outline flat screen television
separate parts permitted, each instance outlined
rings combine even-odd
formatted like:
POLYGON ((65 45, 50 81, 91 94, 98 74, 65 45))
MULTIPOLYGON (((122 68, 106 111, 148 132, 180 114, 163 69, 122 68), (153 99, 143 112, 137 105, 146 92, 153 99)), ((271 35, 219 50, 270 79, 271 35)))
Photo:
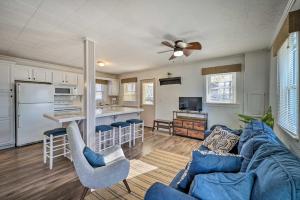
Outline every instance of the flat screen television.
POLYGON ((179 97, 179 110, 194 111, 200 111, 198 112, 202 111, 202 97, 179 97))

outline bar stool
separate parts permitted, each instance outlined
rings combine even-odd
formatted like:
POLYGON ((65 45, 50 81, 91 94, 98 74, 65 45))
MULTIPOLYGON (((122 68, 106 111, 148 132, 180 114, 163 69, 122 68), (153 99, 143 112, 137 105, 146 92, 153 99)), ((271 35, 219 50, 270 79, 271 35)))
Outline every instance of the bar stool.
POLYGON ((124 122, 116 122, 111 124, 114 128, 114 132, 116 137, 117 136, 116 140, 118 143, 120 145, 128 142, 129 143, 129 147, 131 147, 131 127, 130 123, 124 122))
POLYGON ((44 131, 43 144, 43 153, 44 161, 45 165, 47 162, 47 158, 49 158, 49 168, 52 169, 53 167, 53 159, 57 157, 63 156, 68 158, 72 160, 71 158, 68 140, 67 141, 67 136, 66 129, 64 128, 57 128, 55 129, 49 130, 45 132, 44 131), (63 150, 63 153, 59 152, 56 151, 63 150))
POLYGON ((130 119, 126 121, 126 122, 131 124, 132 128, 131 127, 132 131, 132 136, 133 146, 135 146, 135 140, 138 138, 142 138, 142 143, 144 140, 144 121, 139 119, 130 119))
POLYGON ((112 126, 108 125, 98 125, 100 126, 96 126, 96 135, 95 139, 96 151, 100 152, 101 151, 111 147, 115 145, 115 136, 114 131, 112 126))

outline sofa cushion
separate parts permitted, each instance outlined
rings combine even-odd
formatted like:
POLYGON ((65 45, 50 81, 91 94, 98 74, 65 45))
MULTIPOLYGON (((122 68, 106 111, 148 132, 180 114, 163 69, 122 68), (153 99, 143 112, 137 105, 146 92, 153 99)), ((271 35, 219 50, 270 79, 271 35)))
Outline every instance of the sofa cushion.
POLYGON ((254 137, 261 135, 268 135, 273 137, 276 138, 276 137, 272 129, 261 121, 254 120, 247 124, 247 125, 243 130, 243 131, 241 134, 238 145, 238 153, 240 154, 242 147, 248 140, 254 137))
POLYGON ((182 171, 181 169, 173 179, 169 185, 171 187, 177 189, 177 184, 180 179, 182 176, 185 170, 183 168, 182 171))
POLYGON ((192 182, 195 175, 204 173, 223 172, 239 172, 242 161, 242 157, 240 156, 228 154, 221 154, 210 151, 204 151, 194 150, 192 153, 192 159, 189 164, 187 168, 183 174, 180 180, 178 181, 177 186, 180 190, 187 192, 191 183, 192 182))
POLYGON ((247 171, 248 172, 254 171, 257 175, 257 177, 252 190, 252 199, 258 199, 271 200, 278 199, 293 200, 300 199, 300 160, 286 149, 283 145, 279 145, 268 143, 264 143, 266 144, 261 145, 254 155, 248 166, 247 171))
POLYGON ((103 155, 96 153, 89 148, 90 147, 85 147, 83 151, 83 153, 89 164, 94 168, 105 166, 105 163, 103 155))
POLYGON ((210 135, 204 140, 203 145, 207 147, 211 150, 217 152, 224 153, 228 153, 235 145, 238 141, 239 140, 239 136, 236 135, 229 132, 230 131, 225 130, 220 127, 216 127, 210 135))
POLYGON ((203 200, 233 200, 231 199, 237 200, 241 200, 250 199, 251 191, 255 177, 255 173, 212 173, 210 174, 202 174, 195 176, 189 192, 190 195, 196 198, 203 200))
POLYGON ((245 172, 249 163, 253 156, 256 150, 262 145, 266 143, 269 143, 278 144, 277 140, 275 140, 272 136, 268 135, 259 135, 257 136, 252 138, 247 141, 242 147, 240 154, 244 159, 243 160, 240 172, 245 172))

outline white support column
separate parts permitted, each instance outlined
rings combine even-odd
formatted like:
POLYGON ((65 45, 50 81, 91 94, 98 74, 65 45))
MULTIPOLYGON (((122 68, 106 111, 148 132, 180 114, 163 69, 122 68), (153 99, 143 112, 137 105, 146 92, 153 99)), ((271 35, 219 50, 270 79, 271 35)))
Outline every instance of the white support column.
POLYGON ((84 112, 86 116, 85 126, 84 131, 84 138, 86 142, 87 146, 88 146, 94 150, 95 150, 94 138, 95 136, 95 114, 96 110, 95 91, 95 72, 96 74, 95 67, 95 42, 87 38, 84 38, 84 86, 85 84, 84 91, 84 112))

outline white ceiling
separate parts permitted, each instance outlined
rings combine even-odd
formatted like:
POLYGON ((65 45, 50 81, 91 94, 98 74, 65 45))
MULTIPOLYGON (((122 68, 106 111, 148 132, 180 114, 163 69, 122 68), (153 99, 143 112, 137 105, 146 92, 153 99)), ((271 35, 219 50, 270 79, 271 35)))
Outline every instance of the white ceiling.
POLYGON ((97 69, 104 72, 115 73, 121 73, 161 66, 171 63, 168 59, 171 53, 157 54, 156 52, 168 49, 160 44, 162 40, 175 38, 187 41, 200 41, 203 46, 203 51, 193 53, 189 58, 179 58, 174 62, 188 62, 241 53, 253 50, 266 48, 270 46, 272 37, 288 0, 147 0, 0 0, 0 53, 8 55, 44 61, 77 67, 83 67, 83 37, 87 37, 96 41, 96 58, 109 62, 107 66, 97 69))

